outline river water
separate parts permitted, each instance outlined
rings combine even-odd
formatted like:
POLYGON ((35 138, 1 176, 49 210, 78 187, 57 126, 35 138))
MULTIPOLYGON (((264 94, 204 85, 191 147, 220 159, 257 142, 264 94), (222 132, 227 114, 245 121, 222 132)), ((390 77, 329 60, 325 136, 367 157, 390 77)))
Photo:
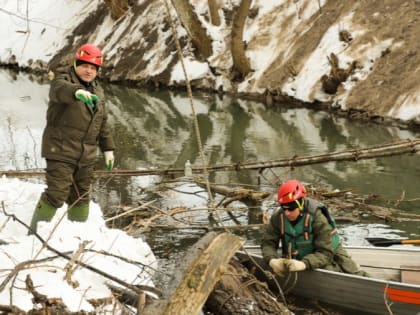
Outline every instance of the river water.
MULTIPOLYGON (((199 126, 203 150, 209 165, 233 163, 244 161, 264 161, 325 153, 392 142, 403 139, 413 139, 419 137, 419 133, 399 129, 395 127, 351 120, 334 116, 327 112, 287 106, 268 108, 261 103, 203 94, 195 94, 193 104, 199 126)), ((107 101, 110 111, 110 121, 116 142, 116 168, 129 169, 183 167, 187 160, 197 165, 201 163, 190 102, 185 93, 166 91, 148 91, 113 85, 106 85, 107 101)), ((419 198, 420 171, 419 153, 350 162, 334 162, 294 168, 279 168, 264 171, 260 178, 257 171, 210 173, 210 181, 221 184, 242 183, 258 189, 274 192, 278 183, 291 178, 297 178, 305 182, 331 189, 351 189, 356 193, 365 195, 376 194, 380 196, 379 203, 385 205, 400 198, 404 193, 407 200, 419 198)), ((45 163, 40 156, 40 146, 48 99, 48 83, 24 74, 0 70, 0 169, 5 170, 15 169, 19 170, 43 168, 45 163)), ((140 200, 158 198, 160 207, 168 209, 181 204, 179 190, 183 188, 193 194, 185 204, 199 206, 205 204, 204 194, 189 184, 161 193, 149 189, 151 183, 158 184, 163 179, 156 176, 140 177, 115 178, 107 181, 103 180, 96 184, 93 197, 105 209, 121 206, 135 206, 140 200)), ((177 266, 172 262, 178 257, 202 235, 203 230, 178 230, 174 232, 163 230, 145 236, 169 271, 177 266)), ((419 222, 391 223, 379 222, 372 226, 344 224, 340 226, 348 243, 358 245, 360 230, 385 230, 397 236, 414 238, 420 236, 419 222)), ((420 215, 420 201, 400 203, 399 209, 420 215)), ((238 216, 240 220, 248 220, 245 213, 238 216)), ((207 216, 203 214, 198 220, 207 221, 207 216)), ((102 162, 98 159, 98 167, 102 167, 102 162)))

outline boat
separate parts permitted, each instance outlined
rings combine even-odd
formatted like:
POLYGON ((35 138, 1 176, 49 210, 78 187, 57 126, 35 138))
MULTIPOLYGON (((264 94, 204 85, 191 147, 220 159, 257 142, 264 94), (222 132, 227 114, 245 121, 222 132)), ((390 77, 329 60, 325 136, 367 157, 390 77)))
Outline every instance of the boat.
POLYGON ((344 247, 352 257, 371 277, 366 277, 318 269, 287 274, 270 279, 271 269, 262 259, 260 247, 250 246, 236 253, 236 257, 260 280, 266 282, 272 290, 285 294, 291 294, 337 307, 341 310, 346 310, 344 314, 373 314, 420 315, 420 249, 414 247, 394 246, 387 248, 364 246, 366 247, 344 247))

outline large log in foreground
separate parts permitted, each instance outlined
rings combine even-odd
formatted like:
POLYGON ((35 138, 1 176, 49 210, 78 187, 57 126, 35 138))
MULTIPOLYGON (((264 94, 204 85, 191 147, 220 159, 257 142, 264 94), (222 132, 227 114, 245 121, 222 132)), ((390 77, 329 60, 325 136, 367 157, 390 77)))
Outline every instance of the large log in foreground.
POLYGON ((188 253, 184 260, 180 265, 178 271, 168 289, 165 298, 160 300, 154 301, 143 310, 142 314, 149 315, 190 315, 199 313, 216 283, 224 272, 226 272, 226 267, 231 258, 242 245, 244 240, 236 235, 229 233, 215 234, 217 233, 209 233, 200 240, 188 253))

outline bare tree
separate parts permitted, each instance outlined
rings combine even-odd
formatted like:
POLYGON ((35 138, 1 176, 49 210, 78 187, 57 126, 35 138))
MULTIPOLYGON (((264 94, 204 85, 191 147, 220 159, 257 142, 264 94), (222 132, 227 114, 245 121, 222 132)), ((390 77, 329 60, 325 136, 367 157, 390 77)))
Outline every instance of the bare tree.
POLYGON ((173 5, 181 22, 185 28, 190 38, 198 53, 197 56, 200 59, 206 59, 212 55, 212 42, 205 29, 196 15, 192 6, 188 0, 172 0, 173 5))
POLYGON ((238 71, 242 78, 246 76, 252 70, 248 59, 245 54, 245 45, 243 41, 243 31, 245 22, 248 15, 252 0, 242 0, 237 12, 234 16, 233 21, 232 33, 231 50, 233 61, 233 66, 234 70, 238 71))
POLYGON ((128 0, 105 0, 105 2, 110 9, 111 11, 111 15, 112 19, 116 20, 117 19, 124 15, 125 13, 128 9, 128 0))
POLYGON ((218 13, 219 6, 217 0, 208 0, 208 4, 210 15, 210 19, 212 24, 216 26, 219 26, 221 23, 220 17, 218 13))

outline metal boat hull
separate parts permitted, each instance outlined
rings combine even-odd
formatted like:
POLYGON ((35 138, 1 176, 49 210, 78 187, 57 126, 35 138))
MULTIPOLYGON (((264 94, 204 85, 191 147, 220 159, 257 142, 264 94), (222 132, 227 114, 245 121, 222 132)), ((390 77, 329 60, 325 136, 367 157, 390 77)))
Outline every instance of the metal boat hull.
MULTIPOLYGON (((295 295, 341 307, 363 314, 387 314, 410 315, 420 315, 420 267, 420 251, 413 248, 389 248, 363 247, 346 247, 353 259, 361 265, 361 267, 372 275, 370 278, 318 269, 311 271, 305 271, 275 278, 284 292, 288 290, 295 295), (401 265, 412 274, 411 279, 412 283, 401 283, 401 265), (419 284, 415 284, 417 279, 419 284)), ((271 270, 263 261, 259 249, 250 248, 236 255, 243 261, 247 261, 248 267, 257 263, 265 270, 271 270), (252 256, 251 260, 248 255, 252 256)), ((270 287, 277 288, 275 281, 271 280, 254 266, 258 278, 269 283, 270 287)))

